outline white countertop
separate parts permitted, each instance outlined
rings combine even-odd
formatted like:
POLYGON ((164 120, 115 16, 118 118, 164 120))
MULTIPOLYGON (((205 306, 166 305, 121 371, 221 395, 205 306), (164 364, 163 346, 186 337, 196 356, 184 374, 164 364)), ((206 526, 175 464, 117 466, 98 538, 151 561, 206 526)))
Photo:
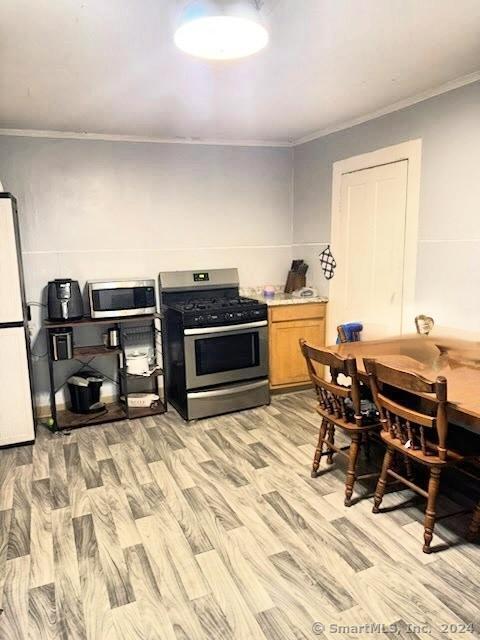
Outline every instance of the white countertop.
POLYGON ((276 306, 298 304, 321 303, 328 303, 328 298, 324 296, 319 296, 299 298, 293 297, 293 295, 284 293, 282 286, 277 285, 275 288, 275 295, 273 298, 263 296, 263 287, 245 287, 240 289, 240 294, 244 296, 256 299, 270 306, 276 306))
POLYGON ((318 303, 328 303, 328 298, 323 296, 306 297, 302 298, 294 297, 290 294, 280 293, 276 293, 274 297, 265 297, 261 294, 256 293, 249 296, 264 303, 265 303, 269 306, 275 306, 318 303))
POLYGON ((275 298, 267 298, 263 296, 256 296, 258 300, 265 303, 269 306, 294 305, 295 304, 324 303, 328 302, 328 298, 322 296, 310 297, 306 297, 302 298, 294 297, 290 294, 280 293, 282 294, 275 294, 275 298))

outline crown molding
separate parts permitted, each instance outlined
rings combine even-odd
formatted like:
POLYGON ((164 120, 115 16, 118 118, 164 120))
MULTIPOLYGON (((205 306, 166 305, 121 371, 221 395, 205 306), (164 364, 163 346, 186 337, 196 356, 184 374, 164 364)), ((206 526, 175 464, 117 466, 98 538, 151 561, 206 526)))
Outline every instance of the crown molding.
POLYGON ((16 129, 0 128, 0 136, 37 137, 43 138, 89 140, 142 143, 223 146, 288 148, 295 147, 383 116, 408 107, 480 80, 480 70, 458 78, 416 95, 394 103, 375 111, 363 115, 313 132, 297 139, 273 140, 243 139, 223 139, 176 137, 172 138, 147 137, 127 135, 48 130, 16 129))
POLYGON ((300 138, 293 140, 292 146, 298 146, 326 136, 336 132, 341 131, 414 105, 434 97, 476 82, 480 80, 480 70, 458 78, 416 95, 391 104, 378 110, 371 112, 350 120, 318 130, 300 138))
POLYGON ((11 136, 40 138, 63 139, 88 140, 141 143, 166 144, 201 145, 212 146, 266 147, 292 147, 292 141, 286 140, 276 140, 236 139, 184 138, 180 137, 168 138, 149 137, 126 135, 49 130, 17 129, 0 128, 0 136, 11 136))

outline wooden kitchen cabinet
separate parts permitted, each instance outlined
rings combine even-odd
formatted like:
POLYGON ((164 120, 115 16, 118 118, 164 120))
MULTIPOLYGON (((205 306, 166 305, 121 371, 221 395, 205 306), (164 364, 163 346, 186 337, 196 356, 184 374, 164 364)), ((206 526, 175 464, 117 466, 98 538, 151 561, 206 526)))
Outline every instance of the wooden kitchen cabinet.
POLYGON ((269 344, 270 384, 271 390, 304 385, 310 382, 305 362, 299 347, 299 340, 303 338, 312 343, 322 347, 325 343, 325 325, 326 303, 308 303, 273 306, 269 307, 269 344))

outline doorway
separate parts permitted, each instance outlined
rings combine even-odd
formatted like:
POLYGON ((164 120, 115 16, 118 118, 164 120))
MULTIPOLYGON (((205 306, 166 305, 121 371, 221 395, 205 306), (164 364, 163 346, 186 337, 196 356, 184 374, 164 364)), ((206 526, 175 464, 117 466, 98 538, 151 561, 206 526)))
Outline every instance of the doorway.
POLYGON ((378 339, 415 330, 413 316, 415 283, 421 151, 421 140, 417 140, 334 163, 333 182, 331 247, 338 266, 330 285, 327 329, 328 343, 335 342, 337 324, 353 321, 361 322, 364 327, 361 339, 378 339))

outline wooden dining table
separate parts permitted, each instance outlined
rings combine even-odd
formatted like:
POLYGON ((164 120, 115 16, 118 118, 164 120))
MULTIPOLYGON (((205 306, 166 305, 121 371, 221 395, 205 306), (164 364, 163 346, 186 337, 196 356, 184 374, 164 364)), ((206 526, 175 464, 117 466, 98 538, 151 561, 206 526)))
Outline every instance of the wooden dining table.
MULTIPOLYGON (((352 355, 356 358, 359 377, 367 383, 367 376, 363 362, 363 358, 372 358, 403 371, 412 371, 432 380, 442 375, 447 381, 448 415, 450 423, 480 434, 480 343, 445 337, 414 335, 371 341, 366 341, 337 344, 327 348, 334 353, 344 356, 352 355)), ((427 405, 431 399, 428 394, 417 393, 427 405)))

